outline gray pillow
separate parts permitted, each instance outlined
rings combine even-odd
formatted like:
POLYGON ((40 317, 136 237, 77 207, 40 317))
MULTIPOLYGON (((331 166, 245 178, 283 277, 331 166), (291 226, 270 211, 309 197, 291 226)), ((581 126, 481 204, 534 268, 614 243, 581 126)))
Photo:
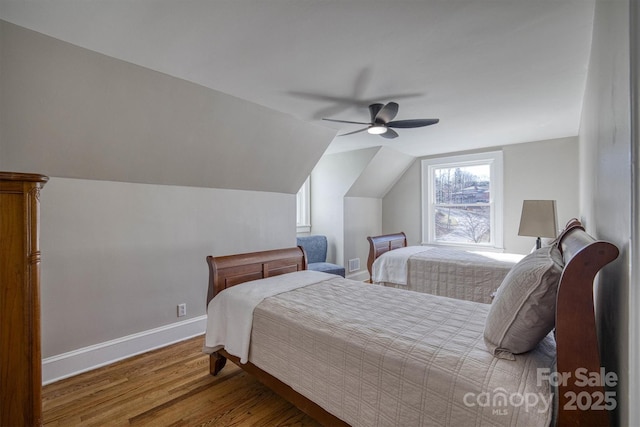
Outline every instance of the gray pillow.
POLYGON ((534 348, 554 327, 557 289, 563 268, 562 255, 555 244, 541 249, 527 255, 510 270, 498 289, 485 322, 484 341, 490 352, 500 358, 514 360, 514 355, 526 352, 534 348))

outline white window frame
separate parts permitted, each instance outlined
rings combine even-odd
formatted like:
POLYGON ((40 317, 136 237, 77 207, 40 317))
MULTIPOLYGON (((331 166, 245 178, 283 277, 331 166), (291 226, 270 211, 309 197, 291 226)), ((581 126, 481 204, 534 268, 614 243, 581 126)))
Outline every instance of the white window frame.
POLYGON ((296 195, 296 214, 297 226, 296 224, 297 233, 307 233, 311 231, 310 210, 310 177, 309 175, 296 195))
POLYGON ((446 157, 422 159, 422 244, 450 246, 475 249, 503 251, 503 155, 502 150, 489 152, 451 156, 446 157), (489 164, 490 168, 490 199, 489 203, 490 209, 490 241, 486 243, 452 243, 436 241, 435 236, 435 223, 433 219, 435 215, 435 194, 434 190, 435 184, 434 173, 436 169, 461 167, 477 165, 489 164))

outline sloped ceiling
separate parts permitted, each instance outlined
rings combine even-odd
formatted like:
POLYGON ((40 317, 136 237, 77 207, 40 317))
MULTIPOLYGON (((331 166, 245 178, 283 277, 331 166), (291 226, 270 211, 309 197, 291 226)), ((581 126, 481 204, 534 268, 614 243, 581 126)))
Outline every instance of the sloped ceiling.
POLYGON ((296 193, 333 138, 335 131, 296 119, 292 116, 189 82, 84 49, 0 20, 1 95, 0 106, 1 151, 0 168, 16 171, 42 173, 50 176, 131 182, 296 193))
POLYGON ((401 176, 414 161, 414 157, 407 155, 386 147, 380 147, 345 195, 347 197, 360 197, 383 198, 395 183, 397 179, 401 176))
POLYGON ((439 117, 440 124, 421 129, 401 130, 399 139, 389 140, 363 133, 334 139, 328 152, 384 145, 412 156, 417 156, 576 135, 578 130, 591 40, 594 0, 349 0, 180 0, 0 0, 0 18, 97 52, 173 76, 270 108, 334 131, 349 132, 357 127, 323 122, 322 116, 358 121, 367 119, 366 104, 375 101, 400 103, 399 119, 439 117))

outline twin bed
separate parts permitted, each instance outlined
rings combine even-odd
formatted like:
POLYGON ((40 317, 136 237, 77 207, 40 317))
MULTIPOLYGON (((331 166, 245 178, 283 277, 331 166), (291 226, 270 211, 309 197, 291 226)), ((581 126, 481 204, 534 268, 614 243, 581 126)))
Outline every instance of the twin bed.
MULTIPOLYGON (((489 330, 503 328, 503 313, 498 313, 512 288, 501 286, 493 305, 373 285, 323 273, 307 271, 304 250, 292 248, 219 257, 207 257, 210 269, 208 300, 208 320, 205 350, 210 353, 210 371, 215 376, 229 359, 251 373, 311 416, 326 425, 376 426, 447 425, 537 426, 560 425, 608 425, 607 407, 576 405, 577 395, 598 399, 604 392, 601 386, 581 384, 573 374, 555 390, 548 380, 551 373, 601 372, 593 311, 592 280, 602 267, 617 257, 618 249, 609 243, 595 240, 578 227, 565 235, 554 253, 537 254, 522 261, 505 280, 524 286, 531 277, 524 264, 546 257, 544 262, 555 272, 546 291, 557 304, 545 304, 555 323, 540 332, 527 350, 502 340, 504 331, 489 330)), ((531 321, 524 309, 516 313, 514 322, 531 321)))
POLYGON ((494 293, 512 267, 525 256, 517 254, 463 250, 454 248, 430 246, 408 246, 405 233, 401 232, 392 234, 368 237, 370 249, 367 264, 372 283, 381 285, 454 298, 486 303, 490 303, 494 293))

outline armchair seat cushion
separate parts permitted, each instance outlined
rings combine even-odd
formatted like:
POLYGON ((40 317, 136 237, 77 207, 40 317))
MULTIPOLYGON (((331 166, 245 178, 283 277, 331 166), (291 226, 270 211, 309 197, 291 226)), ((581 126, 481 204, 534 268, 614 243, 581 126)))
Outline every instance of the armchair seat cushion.
POLYGON ((308 269, 318 271, 339 275, 345 278, 345 268, 340 266, 336 264, 325 262, 318 262, 314 263, 308 263, 308 269))
POLYGON ((303 248, 307 257, 308 269, 335 274, 345 277, 345 268, 336 264, 326 262, 328 244, 326 236, 323 235, 297 236, 297 245, 303 248))

